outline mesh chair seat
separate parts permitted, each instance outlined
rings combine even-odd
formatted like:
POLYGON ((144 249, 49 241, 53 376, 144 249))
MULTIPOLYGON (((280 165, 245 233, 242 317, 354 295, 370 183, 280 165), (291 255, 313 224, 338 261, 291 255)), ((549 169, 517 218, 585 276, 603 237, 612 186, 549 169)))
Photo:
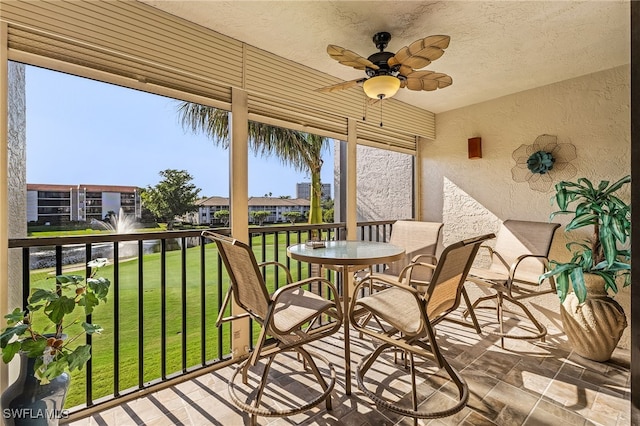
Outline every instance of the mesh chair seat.
POLYGON ((389 324, 397 329, 401 330, 408 335, 415 335, 420 332, 422 323, 421 319, 420 310, 415 298, 411 293, 400 289, 396 287, 392 287, 372 294, 359 300, 358 307, 364 308, 378 318, 384 318, 389 324), (402 315, 389 315, 390 312, 402 312, 402 315))
POLYGON ((302 325, 311 321, 321 313, 325 312, 335 307, 335 302, 324 298, 311 292, 298 287, 284 291, 275 306, 273 317, 273 327, 281 334, 291 333, 295 329, 299 329, 302 325))

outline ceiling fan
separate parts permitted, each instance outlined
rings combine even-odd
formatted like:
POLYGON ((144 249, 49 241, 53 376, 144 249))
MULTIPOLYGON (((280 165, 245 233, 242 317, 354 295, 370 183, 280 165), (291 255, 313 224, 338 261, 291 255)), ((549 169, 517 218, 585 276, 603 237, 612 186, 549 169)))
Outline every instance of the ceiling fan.
POLYGON ((373 41, 379 51, 365 58, 354 52, 335 45, 330 45, 326 48, 329 56, 344 65, 365 71, 367 77, 352 80, 317 89, 321 92, 332 92, 351 88, 361 84, 365 93, 369 98, 382 100, 394 96, 401 87, 417 91, 421 90, 430 91, 446 87, 452 84, 452 78, 446 74, 423 70, 419 70, 442 56, 450 41, 450 37, 445 35, 432 35, 416 41, 394 53, 384 51, 391 38, 391 34, 387 32, 378 32, 373 37, 373 41))

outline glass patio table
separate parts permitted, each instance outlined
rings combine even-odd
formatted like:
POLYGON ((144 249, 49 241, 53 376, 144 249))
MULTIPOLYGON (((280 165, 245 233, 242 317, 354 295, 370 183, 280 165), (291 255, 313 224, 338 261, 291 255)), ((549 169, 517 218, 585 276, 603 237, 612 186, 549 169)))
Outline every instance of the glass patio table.
POLYGON ((352 289, 353 272, 364 269, 371 265, 393 262, 402 258, 405 253, 404 248, 383 242, 353 241, 326 241, 324 247, 311 247, 303 243, 287 247, 287 255, 292 259, 310 263, 318 264, 329 269, 338 271, 342 276, 342 294, 344 317, 343 321, 345 353, 345 391, 347 395, 351 395, 351 377, 349 323, 348 312, 352 289))

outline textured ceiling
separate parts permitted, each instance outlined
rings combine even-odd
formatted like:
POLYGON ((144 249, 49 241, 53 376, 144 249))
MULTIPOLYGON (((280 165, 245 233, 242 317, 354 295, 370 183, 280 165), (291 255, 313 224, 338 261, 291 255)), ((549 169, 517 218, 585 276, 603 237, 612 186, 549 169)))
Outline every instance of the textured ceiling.
POLYGON ((326 54, 327 44, 336 44, 366 57, 377 51, 371 39, 375 32, 388 31, 393 35, 386 51, 394 52, 416 40, 430 35, 443 34, 451 36, 451 42, 444 55, 424 69, 446 73, 453 78, 453 86, 431 92, 417 92, 401 89, 395 98, 436 113, 449 110, 617 66, 630 63, 630 17, 628 1, 363 1, 187 1, 143 0, 147 4, 254 46, 345 80, 360 78, 364 73, 337 63, 326 54))

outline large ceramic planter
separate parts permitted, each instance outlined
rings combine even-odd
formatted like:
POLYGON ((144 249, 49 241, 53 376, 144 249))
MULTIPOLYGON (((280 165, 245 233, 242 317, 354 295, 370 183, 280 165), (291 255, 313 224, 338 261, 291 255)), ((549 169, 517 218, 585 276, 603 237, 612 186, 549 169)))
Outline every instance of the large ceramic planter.
POLYGON ((601 362, 609 360, 621 337, 624 330, 627 326, 626 317, 622 308, 617 302, 607 295, 604 289, 604 281, 599 275, 585 274, 585 282, 587 289, 587 299, 581 305, 574 293, 568 294, 561 307, 561 314, 564 330, 570 344, 577 354, 588 359, 601 362))
POLYGON ((34 375, 35 358, 28 358, 25 354, 20 354, 21 360, 21 367, 18 379, 3 392, 0 401, 2 418, 7 426, 51 426, 58 425, 60 419, 66 417, 66 412, 62 410, 70 381, 70 376, 65 372, 47 384, 42 386, 34 375))

